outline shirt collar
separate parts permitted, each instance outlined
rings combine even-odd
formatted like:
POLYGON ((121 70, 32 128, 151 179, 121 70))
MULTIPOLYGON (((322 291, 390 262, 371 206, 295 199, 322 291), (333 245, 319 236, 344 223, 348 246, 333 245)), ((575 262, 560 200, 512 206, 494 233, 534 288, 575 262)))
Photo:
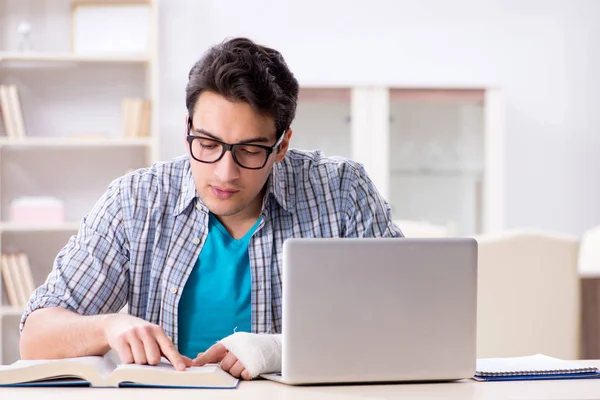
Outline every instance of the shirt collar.
MULTIPOLYGON (((181 188, 175 211, 176 216, 183 212, 192 202, 197 196, 195 184, 191 171, 190 163, 188 158, 186 163, 182 177, 181 188)), ((199 203, 200 201, 199 197, 198 199, 199 203)))
POLYGON ((267 182, 267 189, 265 193, 265 198, 263 201, 263 209, 269 196, 273 196, 282 208, 290 213, 294 213, 295 209, 295 187, 287 183, 287 175, 286 166, 283 164, 287 161, 285 159, 281 162, 275 163, 267 182))
MULTIPOLYGON (((274 197, 281 207, 290 213, 293 213, 295 209, 295 190, 293 186, 286 184, 286 172, 284 164, 286 161, 275 163, 267 182, 267 188, 263 202, 263 210, 270 196, 274 197)), ((188 159, 182 178, 181 189, 175 211, 176 216, 183 212, 196 198, 199 204, 206 209, 206 207, 197 195, 195 184, 191 171, 191 167, 188 159)))

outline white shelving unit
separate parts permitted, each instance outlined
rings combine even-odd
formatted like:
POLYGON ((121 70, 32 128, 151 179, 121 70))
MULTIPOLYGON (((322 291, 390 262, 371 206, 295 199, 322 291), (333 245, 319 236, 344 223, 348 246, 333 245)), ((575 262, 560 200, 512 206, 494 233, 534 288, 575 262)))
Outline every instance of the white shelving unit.
POLYGON ((293 126, 292 147, 308 149, 321 148, 328 155, 343 155, 362 163, 379 190, 392 206, 394 219, 428 224, 447 228, 451 235, 466 236, 503 229, 505 200, 504 173, 505 169, 504 148, 505 133, 504 120, 504 104, 501 90, 494 88, 444 88, 382 87, 302 88, 299 99, 297 116, 293 126))
MULTIPOLYGON (((158 160, 160 139, 157 131, 158 89, 157 48, 157 0, 139 1, 151 7, 149 48, 147 53, 123 54, 118 53, 76 54, 71 51, 71 10, 74 0, 0 0, 0 84, 13 84, 17 86, 26 129, 26 138, 16 139, 0 135, 0 253, 25 252, 29 258, 35 285, 42 284, 51 269, 56 255, 78 229, 81 219, 91 208, 112 181, 130 170, 147 166, 158 160), (18 196, 52 196, 62 199, 65 205, 66 222, 58 224, 27 224, 10 221, 10 202, 18 196), (126 97, 143 97, 151 100, 150 134, 145 138, 123 137, 122 100, 126 97), (17 51, 17 25, 24 20, 30 21, 32 28, 31 40, 33 48, 25 53, 17 51)), ((18 324, 24 309, 9 304, 0 275, 0 365, 18 360, 18 324)), ((115 2, 95 0, 94 4, 115 2)))
POLYGON ((319 88, 303 87, 300 91, 296 113, 296 117, 292 125, 293 135, 291 143, 291 147, 307 150, 319 149, 327 156, 338 156, 351 157, 351 90, 347 88, 319 88))

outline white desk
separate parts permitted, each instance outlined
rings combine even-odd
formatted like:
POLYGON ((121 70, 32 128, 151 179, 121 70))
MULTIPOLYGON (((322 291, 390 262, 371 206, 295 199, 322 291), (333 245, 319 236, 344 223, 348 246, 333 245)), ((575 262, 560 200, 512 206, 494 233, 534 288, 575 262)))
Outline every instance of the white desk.
MULTIPOLYGON (((200 389, 193 390, 179 389, 143 389, 65 388, 0 388, 0 399, 31 399, 35 398, 64 400, 73 399, 105 400, 136 399, 150 400, 217 399, 282 399, 286 400, 375 399, 445 399, 449 400, 530 399, 600 399, 600 379, 580 380, 529 381, 513 382, 477 382, 470 380, 448 383, 426 384, 353 385, 295 387, 262 380, 247 382, 241 382, 238 388, 233 390, 223 389, 212 390, 200 389)), ((600 360, 589 362, 600 367, 600 360)))

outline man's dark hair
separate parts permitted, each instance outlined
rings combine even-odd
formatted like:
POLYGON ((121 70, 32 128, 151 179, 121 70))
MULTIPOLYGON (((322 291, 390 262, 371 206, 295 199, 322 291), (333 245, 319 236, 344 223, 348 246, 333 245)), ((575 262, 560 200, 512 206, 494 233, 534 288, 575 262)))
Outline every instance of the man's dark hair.
POLYGON ((276 134, 278 139, 284 131, 289 128, 295 116, 299 87, 297 80, 289 69, 281 54, 276 50, 257 44, 246 38, 235 38, 223 42, 210 48, 196 64, 190 70, 188 83, 186 89, 186 105, 189 115, 193 116, 194 107, 198 98, 203 91, 212 91, 224 97, 230 101, 247 103, 259 113, 273 118, 275 122, 276 134))

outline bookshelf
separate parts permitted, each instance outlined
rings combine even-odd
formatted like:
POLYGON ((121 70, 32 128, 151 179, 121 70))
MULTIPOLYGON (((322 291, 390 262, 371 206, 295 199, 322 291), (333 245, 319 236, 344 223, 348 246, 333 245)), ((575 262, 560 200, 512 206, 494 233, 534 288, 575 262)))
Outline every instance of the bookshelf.
MULTIPOLYGON (((77 231, 81 220, 113 180, 132 170, 148 166, 159 160, 158 105, 157 31, 158 23, 158 0, 136 1, 0 0, 0 85, 15 87, 18 101, 10 103, 13 117, 16 103, 22 116, 23 135, 15 135, 6 128, 4 105, 0 96, 0 203, 0 254, 26 254, 35 288, 45 280, 59 251, 77 231), (104 48, 100 51, 75 51, 74 3, 97 7, 133 4, 145 7, 148 17, 146 50, 124 51, 121 43, 114 42, 116 49, 104 48), (64 220, 59 223, 12 221, 11 206, 16 198, 43 196, 60 199, 64 206, 64 220), (20 49, 22 38, 18 32, 24 20, 31 25, 29 49, 20 49), (131 100, 126 107, 125 99, 131 100)), ((18 323, 25 308, 9 301, 4 281, 0 273, 0 365, 18 360, 18 323)), ((86 18, 94 17, 88 10, 86 18)))

